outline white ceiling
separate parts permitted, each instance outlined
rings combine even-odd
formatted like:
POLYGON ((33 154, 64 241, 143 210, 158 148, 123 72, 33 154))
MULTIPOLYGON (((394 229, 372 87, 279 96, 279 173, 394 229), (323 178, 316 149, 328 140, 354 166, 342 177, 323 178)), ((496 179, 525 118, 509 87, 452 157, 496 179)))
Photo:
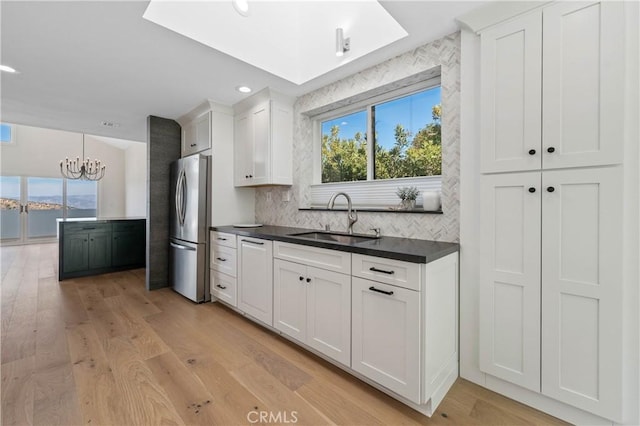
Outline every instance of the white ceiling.
POLYGON ((234 90, 238 85, 247 85, 257 91, 267 86, 291 96, 299 96, 457 30, 454 18, 483 5, 477 1, 383 1, 379 2, 410 35, 300 85, 295 84, 146 20, 142 17, 148 5, 148 1, 2 1, 0 5, 0 62, 18 69, 19 74, 0 73, 0 119, 7 122, 74 131, 137 141, 146 141, 146 116, 153 115, 176 119, 207 99, 231 106, 247 96, 234 90), (104 127, 102 121, 118 122, 118 127, 104 127))

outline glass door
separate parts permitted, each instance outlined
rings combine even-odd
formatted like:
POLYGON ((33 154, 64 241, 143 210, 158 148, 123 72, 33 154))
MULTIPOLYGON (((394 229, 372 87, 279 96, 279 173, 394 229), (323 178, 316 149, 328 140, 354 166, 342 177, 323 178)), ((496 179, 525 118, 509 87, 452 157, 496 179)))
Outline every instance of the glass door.
POLYGON ((56 238, 57 234, 57 219, 63 218, 63 209, 64 205, 63 194, 63 178, 51 178, 27 177, 27 201, 26 205, 27 239, 39 239, 56 238))
POLYGON ((21 177, 17 176, 0 176, 0 241, 5 242, 21 242, 23 239, 23 227, 21 218, 23 210, 21 177))
POLYGON ((63 218, 95 218, 97 214, 97 181, 87 181, 65 180, 61 178, 28 177, 12 176, 0 176, 0 241, 4 244, 18 244, 28 242, 35 242, 56 241, 58 230, 58 222, 63 218))

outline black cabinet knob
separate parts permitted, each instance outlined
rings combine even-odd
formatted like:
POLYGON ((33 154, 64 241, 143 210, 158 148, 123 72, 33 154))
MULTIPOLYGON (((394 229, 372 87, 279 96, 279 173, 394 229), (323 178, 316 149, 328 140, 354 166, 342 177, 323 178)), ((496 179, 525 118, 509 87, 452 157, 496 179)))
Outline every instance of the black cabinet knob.
POLYGON ((245 178, 248 179, 249 177, 249 175, 245 175, 245 178))
POLYGON ((547 150, 548 153, 552 153, 555 152, 555 148, 553 147, 548 147, 547 150))
POLYGON ((299 276, 299 280, 302 281, 304 280, 304 277, 303 276, 299 276))
POLYGON ((249 175, 249 178, 253 178, 253 176, 251 175, 249 175))
POLYGON ((536 150, 535 149, 531 149, 528 151, 529 155, 534 155, 536 154, 536 150))
POLYGON ((307 283, 311 282, 311 278, 307 278, 306 281, 307 283))
POLYGON ((533 187, 531 187, 527 190, 531 193, 535 193, 536 191, 537 190, 533 187))
POLYGON ((551 186, 547 188, 547 191, 550 192, 550 193, 555 191, 555 188, 551 186))

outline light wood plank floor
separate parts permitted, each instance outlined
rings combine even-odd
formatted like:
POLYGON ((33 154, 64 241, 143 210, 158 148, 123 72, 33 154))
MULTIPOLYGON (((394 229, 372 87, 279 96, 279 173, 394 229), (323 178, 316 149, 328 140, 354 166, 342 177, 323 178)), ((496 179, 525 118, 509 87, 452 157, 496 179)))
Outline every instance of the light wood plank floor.
POLYGON ((329 424, 362 425, 386 424, 481 425, 562 424, 558 420, 463 380, 458 380, 432 418, 425 417, 271 332, 267 331, 219 304, 194 304, 168 289, 151 292, 144 290, 144 269, 57 282, 57 244, 1 247, 2 425, 155 425, 159 424, 236 425, 260 421, 260 412, 271 413, 262 423, 321 425, 329 424))

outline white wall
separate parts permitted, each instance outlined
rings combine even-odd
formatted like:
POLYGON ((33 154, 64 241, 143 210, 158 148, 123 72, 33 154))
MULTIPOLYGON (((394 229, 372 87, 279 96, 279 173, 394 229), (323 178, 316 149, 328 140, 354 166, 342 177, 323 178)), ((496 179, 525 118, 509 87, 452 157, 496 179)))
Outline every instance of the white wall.
POLYGON ((441 72, 442 128, 442 214, 411 214, 391 212, 359 212, 359 219, 353 230, 359 233, 370 233, 370 228, 381 228, 382 235, 456 242, 459 236, 459 198, 458 194, 459 176, 460 68, 460 33, 455 33, 424 45, 372 67, 306 94, 296 100, 294 107, 293 166, 293 185, 289 187, 262 187, 256 189, 256 221, 276 225, 320 229, 327 223, 335 230, 346 230, 346 214, 342 212, 318 211, 302 211, 297 209, 308 207, 311 203, 311 187, 313 183, 315 142, 312 118, 308 117, 309 112, 341 105, 353 99, 376 91, 385 86, 392 86, 403 80, 439 67, 441 72))
MULTIPOLYGON (((78 133, 19 125, 14 125, 15 143, 0 146, 0 171, 1 175, 20 176, 49 177, 61 177, 59 164, 65 157, 74 158, 82 154, 82 135, 78 133)), ((125 156, 123 150, 101 142, 87 135, 85 139, 85 157, 98 158, 107 166, 105 177, 98 182, 98 201, 99 215, 103 217, 120 217, 125 216, 125 156)))
POLYGON ((146 201, 147 151, 147 147, 145 143, 134 142, 124 151, 125 168, 125 217, 146 217, 146 201))

